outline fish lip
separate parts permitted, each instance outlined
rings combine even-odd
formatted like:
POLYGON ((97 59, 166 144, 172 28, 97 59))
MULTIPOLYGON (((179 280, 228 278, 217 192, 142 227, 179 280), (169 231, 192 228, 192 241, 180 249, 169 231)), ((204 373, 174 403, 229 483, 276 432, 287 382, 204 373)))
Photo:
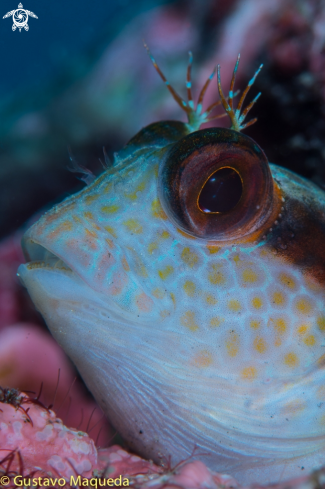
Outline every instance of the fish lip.
POLYGON ((37 241, 27 234, 23 235, 22 242, 22 248, 27 264, 31 268, 40 268, 61 269, 61 270, 73 272, 72 267, 59 255, 53 252, 42 244, 37 241))
MULTIPOLYGON (((25 281, 25 277, 33 273, 33 271, 46 270, 54 273, 67 274, 74 280, 81 279, 84 285, 94 292, 97 292, 88 283, 84 281, 80 274, 64 261, 60 255, 54 253, 31 236, 28 231, 22 238, 22 247, 24 255, 26 259, 27 264, 21 264, 18 270, 17 274, 23 286, 28 290, 28 286, 25 281), (60 263, 56 264, 55 261, 60 263)), ((130 321, 140 323, 141 321, 136 319, 133 314, 129 313, 126 314, 120 306, 111 301, 111 298, 106 296, 105 299, 105 306, 109 313, 118 321, 130 321)), ((99 304, 103 305, 102 300, 99 304)))

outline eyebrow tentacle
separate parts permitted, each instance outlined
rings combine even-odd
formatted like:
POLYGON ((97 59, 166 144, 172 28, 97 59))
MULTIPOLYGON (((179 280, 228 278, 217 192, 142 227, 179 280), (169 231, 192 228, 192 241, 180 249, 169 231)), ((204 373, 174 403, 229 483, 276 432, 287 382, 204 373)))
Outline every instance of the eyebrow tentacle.
POLYGON ((218 65, 217 73, 218 83, 218 88, 221 101, 224 108, 230 119, 232 124, 231 129, 238 131, 240 131, 248 127, 256 122, 258 118, 255 118, 248 122, 244 124, 243 123, 248 113, 254 105, 262 93, 258 93, 255 97, 243 111, 241 114, 242 107, 247 94, 257 77, 263 66, 262 64, 255 73, 251 80, 248 83, 246 87, 241 96, 236 109, 234 109, 233 104, 233 91, 240 58, 240 55, 238 55, 236 64, 234 69, 233 74, 230 85, 229 96, 228 95, 229 103, 222 90, 221 84, 220 65, 218 65))
POLYGON ((156 70, 176 102, 187 114, 188 121, 187 126, 191 132, 198 130, 202 124, 224 117, 228 115, 231 121, 231 129, 238 131, 238 132, 256 122, 256 118, 244 124, 243 123, 248 113, 256 102, 261 94, 258 94, 241 113, 241 110, 246 96, 259 73, 263 65, 261 65, 247 85, 241 96, 236 108, 234 110, 234 98, 240 91, 234 93, 234 89, 240 58, 240 53, 238 55, 231 79, 228 97, 223 92, 221 82, 220 65, 216 65, 200 91, 196 107, 193 99, 192 88, 192 71, 193 57, 192 52, 189 52, 189 59, 187 67, 186 81, 187 101, 182 98, 171 85, 159 67, 155 59, 151 53, 146 43, 143 43, 156 70), (220 100, 213 103, 203 112, 203 103, 204 97, 209 86, 216 73, 217 71, 217 81, 220 100), (211 117, 207 117, 219 104, 223 106, 225 112, 211 117))

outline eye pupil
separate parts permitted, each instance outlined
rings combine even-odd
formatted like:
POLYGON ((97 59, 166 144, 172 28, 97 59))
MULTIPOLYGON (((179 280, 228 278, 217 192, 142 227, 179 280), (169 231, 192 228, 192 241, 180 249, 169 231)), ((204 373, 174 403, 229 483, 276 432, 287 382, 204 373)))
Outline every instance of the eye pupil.
POLYGON ((198 202, 200 210, 206 213, 215 212, 225 213, 231 210, 236 206, 240 199, 243 191, 241 179, 236 171, 231 168, 222 168, 213 173, 205 184, 200 193, 198 202))

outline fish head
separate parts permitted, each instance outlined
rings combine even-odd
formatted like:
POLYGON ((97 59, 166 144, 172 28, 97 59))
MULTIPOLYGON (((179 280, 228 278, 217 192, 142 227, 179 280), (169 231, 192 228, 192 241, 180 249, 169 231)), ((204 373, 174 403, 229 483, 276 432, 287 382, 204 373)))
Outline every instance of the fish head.
POLYGON ((88 186, 50 210, 24 234, 23 245, 27 263, 20 266, 18 273, 53 335, 76 365, 87 385, 106 414, 134 450, 157 461, 170 455, 177 462, 191 453, 195 445, 209 455, 202 458, 210 467, 237 477, 243 483, 276 480, 286 466, 286 476, 299 474, 302 466, 310 469, 322 463, 325 443, 325 337, 325 249, 325 193, 313 184, 289 171, 269 163, 262 149, 250 138, 233 129, 215 128, 196 130, 181 122, 165 121, 144 127, 117 155, 113 165, 88 186))

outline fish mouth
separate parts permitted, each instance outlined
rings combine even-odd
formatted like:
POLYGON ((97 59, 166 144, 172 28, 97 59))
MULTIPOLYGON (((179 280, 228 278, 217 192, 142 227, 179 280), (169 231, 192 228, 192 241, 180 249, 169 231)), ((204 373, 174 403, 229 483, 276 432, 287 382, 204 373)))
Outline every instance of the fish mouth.
POLYGON ((22 241, 22 247, 23 251, 26 261, 26 266, 28 269, 39 268, 48 268, 60 270, 68 272, 73 272, 72 268, 59 256, 55 254, 47 248, 42 245, 29 237, 30 236, 23 236, 22 241))
MULTIPOLYGON (((79 275, 77 271, 70 266, 60 255, 55 253, 42 244, 38 242, 26 233, 22 239, 22 248, 27 263, 19 265, 17 275, 21 283, 27 290, 36 308, 43 316, 47 323, 49 318, 58 317, 58 325, 62 319, 62 312, 59 311, 65 309, 65 314, 71 313, 72 309, 76 310, 80 310, 83 315, 89 314, 89 309, 96 309, 107 312, 107 308, 114 308, 114 304, 108 298, 97 292, 79 275)), ((52 329, 56 328, 51 319, 49 327, 53 335, 52 329)))
POLYGON ((150 307, 148 311, 139 307, 137 298, 148 291, 130 274, 125 276, 125 283, 119 281, 122 273, 122 281, 124 271, 118 259, 108 252, 100 258, 99 265, 93 266, 96 261, 96 256, 92 262, 91 253, 83 253, 82 242, 73 243, 70 247, 63 240, 63 243, 39 235, 32 230, 28 230, 22 239, 22 247, 27 263, 20 265, 18 272, 19 280, 29 293, 37 309, 43 314, 43 304, 47 301, 52 301, 53 307, 58 307, 58 301, 66 304, 70 302, 77 303, 79 308, 83 308, 86 303, 96 303, 96 307, 104 309, 122 320, 139 324, 152 323, 153 320, 161 322, 164 318, 161 311, 172 313, 174 307, 171 297, 167 294, 158 300, 148 294, 150 307), (121 284, 121 290, 117 287, 121 284))

